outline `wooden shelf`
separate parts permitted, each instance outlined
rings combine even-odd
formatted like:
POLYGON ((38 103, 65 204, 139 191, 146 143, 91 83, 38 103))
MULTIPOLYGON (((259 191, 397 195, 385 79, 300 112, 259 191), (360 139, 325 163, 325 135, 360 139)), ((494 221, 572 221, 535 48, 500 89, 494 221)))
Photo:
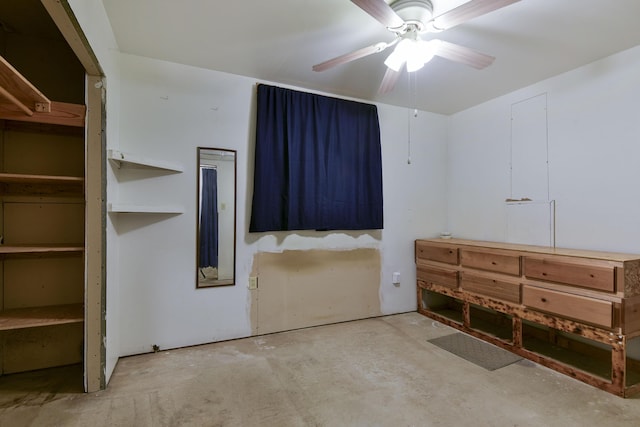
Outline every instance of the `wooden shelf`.
POLYGON ((154 169, 180 173, 183 172, 183 167, 176 163, 153 159, 138 155, 123 152, 116 150, 108 150, 108 158, 118 169, 126 166, 134 168, 141 168, 154 169))
POLYGON ((0 56, 0 102, 3 104, 9 104, 18 108, 24 114, 31 117, 36 111, 41 112, 51 112, 51 101, 25 78, 9 63, 4 58, 0 56))
POLYGON ((48 254, 61 253, 84 252, 84 245, 11 245, 0 245, 0 255, 25 254, 48 254))
POLYGON ((4 201, 7 201, 13 197, 18 199, 33 198, 37 198, 41 200, 48 198, 59 201, 63 198, 72 199, 77 199, 82 198, 84 191, 84 177, 61 176, 7 173, 0 173, 0 195, 4 197, 4 201))
POLYGON ((57 176, 45 175, 21 174, 7 173, 0 173, 0 183, 9 183, 32 184, 84 184, 84 178, 82 177, 57 176))
POLYGON ((78 127, 84 127, 86 109, 84 105, 57 102, 52 102, 46 97, 0 55, 0 119, 4 119, 60 125, 78 127))
POLYGON ((32 115, 25 114, 18 108, 10 104, 4 104, 0 103, 0 119, 22 121, 36 123, 58 125, 84 128, 86 109, 85 105, 57 102, 51 102, 51 111, 46 113, 36 112, 32 115))
POLYGON ((82 323, 84 320, 84 311, 82 303, 65 305, 37 307, 11 309, 0 311, 0 331, 40 327, 76 323, 82 323))
POLYGON ((110 203, 108 206, 108 211, 114 213, 136 213, 159 214, 180 214, 184 213, 184 209, 179 206, 156 206, 146 205, 124 204, 120 204, 110 203))

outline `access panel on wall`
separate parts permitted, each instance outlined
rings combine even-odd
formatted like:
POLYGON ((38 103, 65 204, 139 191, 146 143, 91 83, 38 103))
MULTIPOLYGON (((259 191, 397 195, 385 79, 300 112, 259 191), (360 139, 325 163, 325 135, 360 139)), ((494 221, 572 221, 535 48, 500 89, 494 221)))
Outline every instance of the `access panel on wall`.
POLYGON ((510 194, 505 206, 507 223, 506 240, 511 243, 551 246, 555 246, 555 202, 549 198, 547 97, 545 93, 513 104, 511 108, 511 177, 510 194))
POLYGON ((547 134, 547 94, 543 94, 513 104, 511 110, 511 198, 517 199, 526 198, 533 200, 547 200, 549 195, 547 134))

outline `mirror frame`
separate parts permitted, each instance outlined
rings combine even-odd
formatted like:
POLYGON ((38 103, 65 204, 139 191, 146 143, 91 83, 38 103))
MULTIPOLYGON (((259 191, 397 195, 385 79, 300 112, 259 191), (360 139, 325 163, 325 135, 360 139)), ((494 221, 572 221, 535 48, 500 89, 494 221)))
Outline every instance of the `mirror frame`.
POLYGON ((237 235, 236 231, 237 225, 237 150, 209 147, 197 147, 196 188, 196 258, 195 262, 196 268, 196 289, 212 288, 226 286, 234 286, 236 283, 236 241, 237 235), (231 153, 234 155, 233 168, 233 246, 232 251, 233 275, 231 283, 216 283, 213 281, 209 284, 200 284, 200 268, 199 264, 200 254, 200 223, 201 183, 200 175, 201 161, 201 152, 204 150, 218 151, 225 153, 231 153))

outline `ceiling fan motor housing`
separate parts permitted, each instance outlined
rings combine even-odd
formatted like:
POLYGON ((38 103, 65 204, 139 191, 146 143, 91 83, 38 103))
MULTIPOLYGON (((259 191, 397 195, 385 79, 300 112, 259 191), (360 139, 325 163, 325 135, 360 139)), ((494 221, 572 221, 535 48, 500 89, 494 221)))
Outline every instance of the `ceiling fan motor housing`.
POLYGON ((395 0, 389 5, 396 13, 399 17, 403 19, 408 26, 415 26, 418 32, 422 31, 433 17, 433 6, 430 0, 395 0))

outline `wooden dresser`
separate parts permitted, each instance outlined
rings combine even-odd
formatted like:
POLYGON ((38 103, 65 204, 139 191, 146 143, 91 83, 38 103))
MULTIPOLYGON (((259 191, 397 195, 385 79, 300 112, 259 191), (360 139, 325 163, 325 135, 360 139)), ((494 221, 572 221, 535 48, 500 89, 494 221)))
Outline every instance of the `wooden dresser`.
POLYGON ((625 397, 640 392, 640 255, 633 255, 454 239, 424 239, 415 241, 417 280, 418 312, 436 320, 513 352, 538 363, 614 394, 625 397))

